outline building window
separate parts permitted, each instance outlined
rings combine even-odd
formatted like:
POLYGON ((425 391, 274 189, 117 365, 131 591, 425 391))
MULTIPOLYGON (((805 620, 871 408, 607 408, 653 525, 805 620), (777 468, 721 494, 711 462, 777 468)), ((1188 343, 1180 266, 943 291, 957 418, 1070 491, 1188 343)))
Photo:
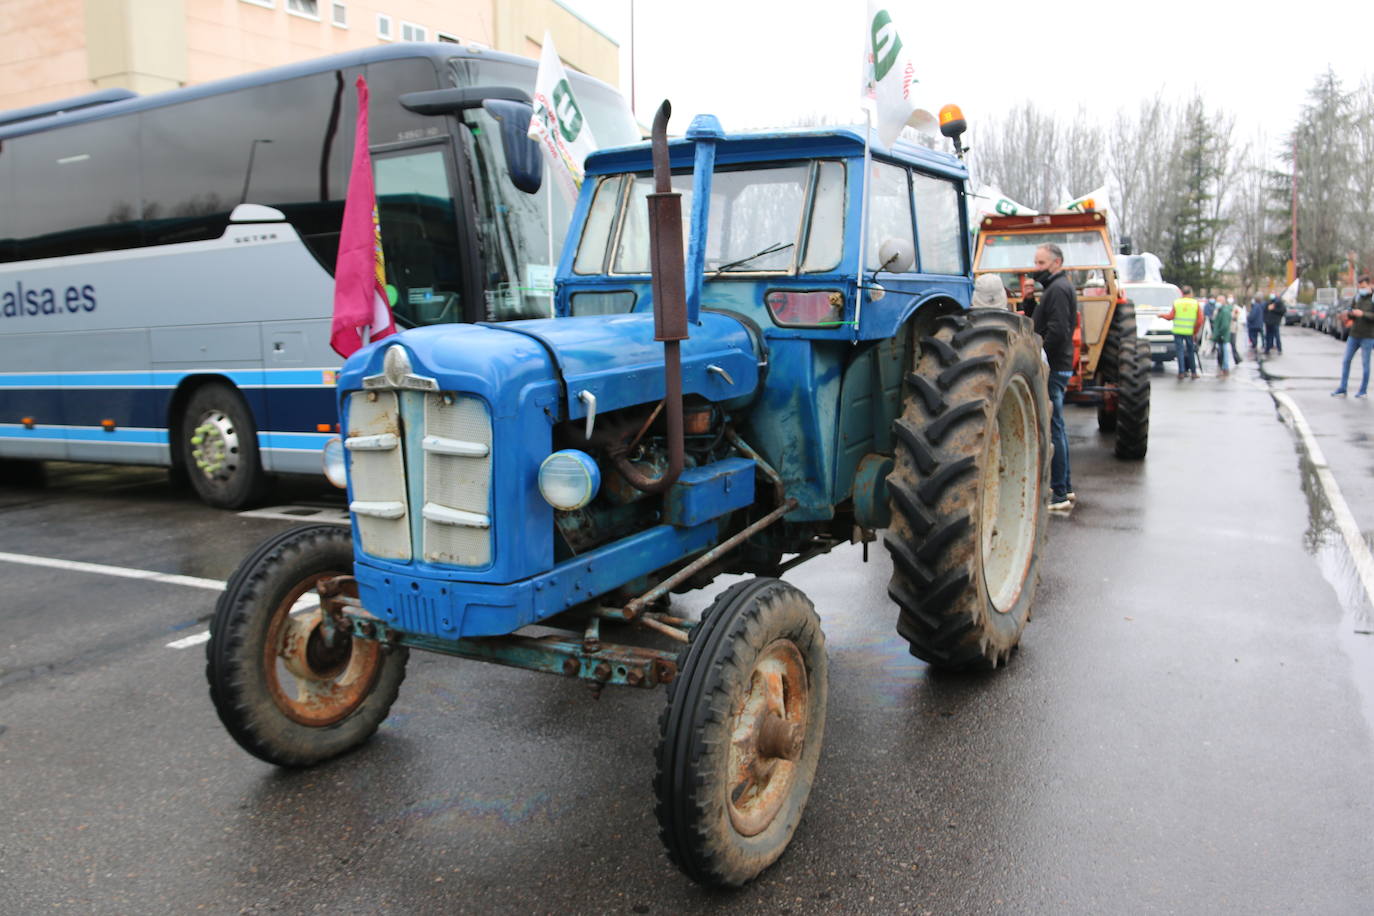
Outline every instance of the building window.
POLYGON ((393 39, 391 17, 385 14, 377 14, 377 37, 384 40, 389 41, 393 39))
POLYGON ((427 41, 427 31, 425 27, 402 21, 401 26, 401 37, 403 41, 427 41))
POLYGON ((461 44, 462 40, 460 37, 449 33, 441 32, 436 31, 435 36, 437 41, 443 43, 448 43, 461 44))
POLYGON ((346 4, 342 2, 332 2, 332 24, 337 27, 343 28, 347 28, 347 11, 346 4))
POLYGON ((289 13, 318 21, 319 17, 318 4, 318 0, 286 0, 286 10, 289 13))
POLYGON ((275 7, 275 0, 241 0, 241 2, 249 3, 249 4, 271 9, 275 7))

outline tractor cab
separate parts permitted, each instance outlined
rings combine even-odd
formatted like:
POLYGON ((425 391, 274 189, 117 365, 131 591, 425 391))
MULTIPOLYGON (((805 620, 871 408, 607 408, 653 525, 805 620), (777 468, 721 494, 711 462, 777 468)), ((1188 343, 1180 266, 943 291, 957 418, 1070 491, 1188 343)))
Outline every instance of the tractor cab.
POLYGON ((1092 211, 985 217, 980 226, 973 267, 975 276, 991 272, 1001 278, 1012 302, 1033 293, 1034 251, 1044 244, 1055 244, 1063 251, 1063 268, 1074 281, 1078 304, 1078 320, 1074 335, 1075 371, 1065 400, 1097 406, 1100 429, 1116 433, 1116 455, 1123 458, 1143 458, 1147 445, 1151 356, 1148 342, 1138 338, 1134 308, 1120 289, 1105 212, 1092 211))

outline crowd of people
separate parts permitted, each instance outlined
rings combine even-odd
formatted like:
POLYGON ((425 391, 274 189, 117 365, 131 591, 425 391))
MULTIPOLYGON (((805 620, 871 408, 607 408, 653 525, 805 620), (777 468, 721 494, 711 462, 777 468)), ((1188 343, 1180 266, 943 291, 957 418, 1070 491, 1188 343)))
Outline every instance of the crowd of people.
POLYGON ((1282 354, 1282 328, 1287 307, 1281 296, 1254 294, 1248 308, 1239 304, 1234 295, 1221 295, 1199 299, 1194 297, 1192 288, 1185 285, 1170 311, 1160 317, 1173 321, 1177 376, 1180 380, 1199 378, 1201 373, 1201 348, 1210 339, 1212 355, 1216 358, 1219 379, 1228 377, 1234 365, 1242 362, 1238 341, 1240 329, 1245 328, 1251 355, 1261 352, 1265 357, 1282 354))

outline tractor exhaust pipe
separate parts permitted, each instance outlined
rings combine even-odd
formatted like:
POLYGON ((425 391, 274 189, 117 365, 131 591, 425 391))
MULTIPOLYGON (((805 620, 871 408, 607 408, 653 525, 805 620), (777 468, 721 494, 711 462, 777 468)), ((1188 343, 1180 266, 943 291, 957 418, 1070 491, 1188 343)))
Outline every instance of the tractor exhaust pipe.
POLYGON ((671 112, 670 102, 664 100, 655 115, 651 135, 655 192, 647 196, 649 221, 651 273, 656 340, 663 343, 665 364, 665 396, 664 409, 669 451, 669 464, 665 473, 656 479, 646 477, 635 468, 624 454, 615 456, 616 469, 632 486, 644 492, 662 493, 676 482, 684 466, 683 399, 680 341, 688 339, 681 210, 681 195, 672 191, 666 129, 671 112))

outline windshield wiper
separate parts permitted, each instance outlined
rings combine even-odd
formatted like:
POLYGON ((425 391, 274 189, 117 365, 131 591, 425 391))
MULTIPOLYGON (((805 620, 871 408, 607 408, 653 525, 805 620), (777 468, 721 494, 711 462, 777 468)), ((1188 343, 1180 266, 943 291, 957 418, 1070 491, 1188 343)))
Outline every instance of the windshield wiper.
POLYGON ((776 243, 755 253, 740 259, 721 265, 712 272, 712 278, 732 268, 740 266, 758 258, 793 247, 793 243, 776 243))

